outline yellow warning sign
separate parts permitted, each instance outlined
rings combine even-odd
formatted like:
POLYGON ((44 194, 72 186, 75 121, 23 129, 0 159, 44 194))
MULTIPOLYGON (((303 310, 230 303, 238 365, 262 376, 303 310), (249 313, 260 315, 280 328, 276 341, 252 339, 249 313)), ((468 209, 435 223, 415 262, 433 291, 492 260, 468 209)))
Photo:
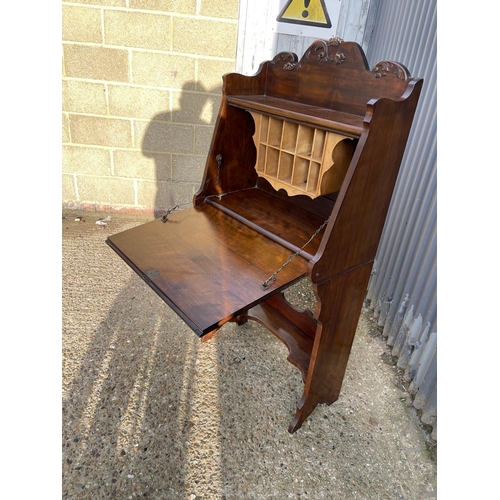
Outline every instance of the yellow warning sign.
POLYGON ((325 0, 288 0, 288 1, 277 18, 277 22, 282 22, 329 28, 332 26, 324 1, 325 0))

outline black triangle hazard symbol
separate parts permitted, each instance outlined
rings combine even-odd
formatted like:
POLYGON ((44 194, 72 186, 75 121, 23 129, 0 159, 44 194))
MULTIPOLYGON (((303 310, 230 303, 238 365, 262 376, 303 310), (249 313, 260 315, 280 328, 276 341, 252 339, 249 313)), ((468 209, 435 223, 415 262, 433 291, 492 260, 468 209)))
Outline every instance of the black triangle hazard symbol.
POLYGON ((282 22, 327 28, 332 26, 324 1, 325 0, 288 0, 288 1, 277 18, 277 22, 282 22))

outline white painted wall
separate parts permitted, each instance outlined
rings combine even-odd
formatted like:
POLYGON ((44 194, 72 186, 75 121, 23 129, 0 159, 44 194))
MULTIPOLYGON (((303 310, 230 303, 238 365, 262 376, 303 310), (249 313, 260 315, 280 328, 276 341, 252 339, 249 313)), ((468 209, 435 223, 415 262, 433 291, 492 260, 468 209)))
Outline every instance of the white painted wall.
POLYGON ((276 41, 276 36, 275 27, 277 23, 276 18, 279 12, 279 0, 240 0, 238 39, 236 63, 236 72, 248 75, 252 75, 256 73, 261 62, 270 59, 275 55, 276 41))
POLYGON ((316 38, 322 38, 328 39, 336 35, 346 41, 354 41, 360 44, 366 52, 368 48, 373 29, 379 0, 337 0, 341 3, 338 21, 332 25, 338 25, 336 30, 327 30, 319 28, 316 36, 307 36, 278 33, 278 24, 276 20, 286 0, 240 0, 240 7, 236 68, 236 72, 251 75, 256 73, 261 62, 272 58, 281 51, 289 51, 294 52, 300 57, 316 38))

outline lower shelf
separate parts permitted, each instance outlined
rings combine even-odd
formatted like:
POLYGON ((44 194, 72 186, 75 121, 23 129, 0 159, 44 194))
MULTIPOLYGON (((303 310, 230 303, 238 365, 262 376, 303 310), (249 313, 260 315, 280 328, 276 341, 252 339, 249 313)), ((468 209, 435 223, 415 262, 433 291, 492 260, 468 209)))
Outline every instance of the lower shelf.
MULTIPOLYGON (((240 321, 246 319, 251 319, 257 321, 268 329, 286 345, 289 351, 288 361, 299 369, 305 382, 308 370, 314 341, 312 337, 313 332, 308 333, 291 321, 277 310, 272 304, 273 300, 281 303, 284 299, 279 295, 275 296, 253 307, 237 318, 240 321)), ((301 313, 294 310, 296 314, 302 316, 303 324, 308 324, 311 326, 315 323, 311 316, 308 320, 307 313, 301 313)))

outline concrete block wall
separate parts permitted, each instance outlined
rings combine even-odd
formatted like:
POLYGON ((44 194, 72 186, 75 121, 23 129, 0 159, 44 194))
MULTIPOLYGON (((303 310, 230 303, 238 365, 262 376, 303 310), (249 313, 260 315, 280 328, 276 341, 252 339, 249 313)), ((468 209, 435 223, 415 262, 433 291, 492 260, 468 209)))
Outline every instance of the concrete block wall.
POLYGON ((199 187, 220 102, 222 75, 234 71, 237 45, 238 19, 238 0, 79 0, 62 3, 63 67, 62 136, 62 199, 64 207, 112 211, 161 212, 176 205, 190 206, 193 195, 199 187))

